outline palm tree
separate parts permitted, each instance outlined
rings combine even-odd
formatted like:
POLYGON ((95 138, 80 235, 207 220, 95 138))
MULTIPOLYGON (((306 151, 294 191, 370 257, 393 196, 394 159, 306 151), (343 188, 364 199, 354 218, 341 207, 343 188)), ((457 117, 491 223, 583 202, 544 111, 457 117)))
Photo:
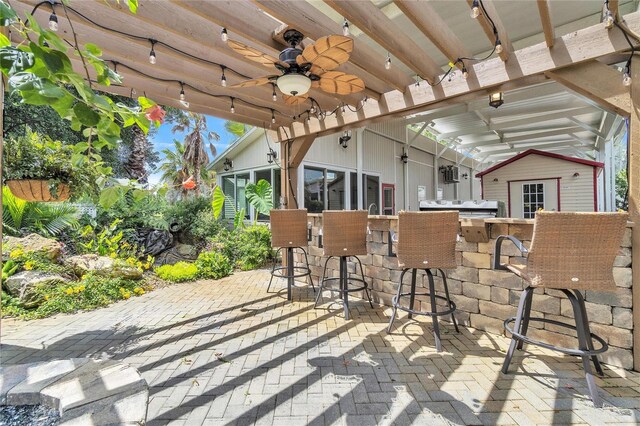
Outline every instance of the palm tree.
POLYGON ((156 170, 162 173, 161 180, 175 188, 179 187, 187 177, 187 174, 183 158, 185 150, 185 145, 176 139, 173 140, 174 146, 174 150, 169 149, 165 149, 160 152, 165 155, 165 159, 156 170))
POLYGON ((214 158, 216 155, 216 149, 212 142, 220 140, 220 136, 216 133, 208 130, 206 117, 204 115, 192 112, 187 112, 177 117, 172 132, 187 132, 184 141, 184 148, 183 158, 187 174, 193 176, 195 183, 195 194, 200 195, 202 179, 202 166, 209 162, 209 157, 205 148, 205 142, 209 142, 209 150, 214 158))
POLYGON ((129 157, 124 166, 124 168, 130 178, 138 181, 139 183, 146 184, 148 176, 145 166, 147 158, 147 153, 149 142, 147 136, 137 124, 134 124, 131 128, 133 135, 133 146, 129 157))

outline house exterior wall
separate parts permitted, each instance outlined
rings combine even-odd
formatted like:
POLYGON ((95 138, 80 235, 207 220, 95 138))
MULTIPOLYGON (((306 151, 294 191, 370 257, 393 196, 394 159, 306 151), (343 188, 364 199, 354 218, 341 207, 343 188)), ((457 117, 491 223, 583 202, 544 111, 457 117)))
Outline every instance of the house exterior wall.
MULTIPOLYGON (((551 178, 560 178, 560 211, 594 211, 594 167, 565 160, 547 157, 535 154, 531 154, 482 176, 483 194, 485 199, 504 201, 508 209, 509 193, 509 181, 535 180, 551 178), (573 177, 576 172, 579 176, 573 177)), ((513 204, 518 200, 511 200, 513 204)))

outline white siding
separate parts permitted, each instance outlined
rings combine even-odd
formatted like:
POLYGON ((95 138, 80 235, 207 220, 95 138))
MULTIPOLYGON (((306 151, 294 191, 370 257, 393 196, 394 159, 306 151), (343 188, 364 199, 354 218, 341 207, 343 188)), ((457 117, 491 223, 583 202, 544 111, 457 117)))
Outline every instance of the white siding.
POLYGON ((593 166, 586 165, 564 160, 534 154, 530 154, 483 176, 483 184, 484 198, 490 200, 497 200, 504 201, 508 208, 508 181, 521 180, 533 180, 560 177, 560 210, 565 211, 594 211, 593 166), (573 177, 576 172, 579 176, 573 177))
POLYGON ((356 148, 355 131, 352 131, 352 138, 348 143, 348 148, 343 148, 339 143, 339 138, 343 133, 334 134, 317 138, 305 156, 304 163, 312 163, 316 165, 322 165, 330 168, 330 165, 337 166, 341 168, 350 168, 355 170, 356 166, 356 148))

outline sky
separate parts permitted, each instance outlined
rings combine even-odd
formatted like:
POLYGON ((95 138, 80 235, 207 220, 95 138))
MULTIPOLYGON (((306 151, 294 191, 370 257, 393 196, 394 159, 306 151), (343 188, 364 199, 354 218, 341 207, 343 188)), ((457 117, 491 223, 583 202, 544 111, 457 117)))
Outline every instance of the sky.
MULTIPOLYGON (((182 142, 184 139, 184 133, 173 133, 171 130, 173 125, 169 123, 164 123, 159 127, 157 131, 149 138, 154 148, 159 154, 161 159, 158 164, 161 164, 165 157, 161 150, 168 149, 174 151, 174 145, 173 140, 177 139, 182 142)), ((228 145, 234 141, 236 136, 227 132, 224 127, 226 120, 219 118, 207 115, 207 123, 209 130, 215 132, 220 136, 220 140, 214 143, 218 155, 224 151, 228 145)), ((149 178, 149 184, 154 185, 159 182, 160 173, 152 173, 149 178)))

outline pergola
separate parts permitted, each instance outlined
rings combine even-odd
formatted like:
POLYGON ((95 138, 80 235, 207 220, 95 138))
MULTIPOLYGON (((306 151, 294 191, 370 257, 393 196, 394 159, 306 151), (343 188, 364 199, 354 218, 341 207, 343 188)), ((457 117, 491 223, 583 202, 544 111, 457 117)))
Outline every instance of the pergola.
MULTIPOLYGON (((178 95, 183 88, 191 110, 270 129, 270 136, 281 142, 283 196, 296 188, 296 170, 316 137, 384 120, 405 119, 407 123, 434 130, 439 140, 483 162, 497 162, 530 147, 563 152, 587 158, 605 142, 625 132, 625 118, 629 124, 629 206, 633 221, 640 219, 640 109, 640 85, 632 84, 630 89, 622 84, 622 73, 610 66, 628 61, 631 44, 637 47, 640 22, 637 1, 608 0, 608 9, 627 30, 629 42, 618 25, 608 29, 600 22, 604 1, 552 2, 547 0, 511 2, 483 0, 485 11, 475 20, 468 16, 474 1, 330 0, 321 1, 249 0, 221 1, 141 1, 137 14, 133 16, 122 2, 76 1, 67 6, 68 15, 57 5, 61 35, 71 41, 71 22, 80 43, 95 42, 124 79, 123 84, 103 89, 125 96, 144 93, 159 103, 182 108, 178 95), (338 97, 312 88, 310 94, 327 116, 311 112, 311 104, 288 105, 274 98, 271 85, 249 88, 231 88, 222 84, 222 76, 231 85, 249 78, 258 78, 276 71, 234 53, 219 36, 223 28, 236 40, 276 58, 285 45, 282 36, 286 29, 295 28, 305 34, 303 45, 329 34, 342 34, 345 19, 349 24, 355 47, 349 61, 338 69, 359 76, 367 86, 363 93, 338 97), (496 111, 486 106, 489 93, 506 92, 505 105, 496 111), (463 60, 459 58, 485 58, 499 40, 503 50, 484 60, 463 60), (158 56, 155 65, 149 62, 150 49, 158 56), (389 70, 384 65, 388 57, 393 61, 389 70), (463 66, 468 72, 468 78, 462 78, 463 66)), ((52 8, 48 2, 21 0, 11 2, 20 14, 29 13, 39 4, 35 17, 45 26, 52 8)), ((640 311, 634 313, 634 342, 640 345, 640 311)), ((640 83, 640 66, 631 65, 631 80, 640 83)), ((640 227, 634 227, 633 242, 640 247, 640 227)), ((640 286, 634 286, 634 302, 640 307, 640 286)), ((640 268, 634 268, 634 282, 640 282, 640 268)), ((640 350, 634 353, 636 368, 640 368, 640 350)), ((632 257, 640 265, 640 249, 632 257)))

